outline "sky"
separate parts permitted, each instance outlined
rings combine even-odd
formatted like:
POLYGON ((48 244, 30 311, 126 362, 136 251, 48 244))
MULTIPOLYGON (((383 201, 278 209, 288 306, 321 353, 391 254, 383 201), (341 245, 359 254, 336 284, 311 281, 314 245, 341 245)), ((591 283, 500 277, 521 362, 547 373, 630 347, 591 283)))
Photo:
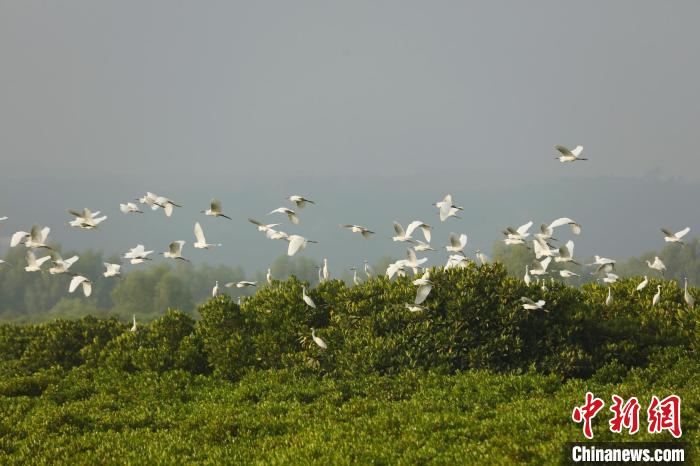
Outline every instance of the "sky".
POLYGON ((265 240, 245 219, 274 220, 267 212, 285 204, 284 196, 302 193, 318 203, 301 212, 302 224, 294 228, 281 216, 282 229, 320 241, 301 254, 345 267, 385 255, 400 257, 406 248, 389 240, 392 220, 405 224, 417 218, 436 225, 434 245, 441 248, 451 231, 470 235, 468 250, 489 250, 503 227, 533 220, 535 225, 568 215, 583 224, 584 232, 576 241, 580 254, 623 258, 663 246, 659 227, 700 229, 696 201, 700 195, 697 126, 700 121, 700 31, 696 26, 700 3, 693 1, 562 2, 558 1, 443 1, 263 2, 81 1, 52 2, 0 0, 0 214, 11 217, 0 228, 3 249, 7 235, 36 223, 53 227, 51 237, 65 246, 121 252, 140 243, 161 252, 174 239, 192 240, 192 224, 199 219, 210 241, 225 243, 220 251, 189 251, 196 262, 227 263, 259 271, 286 249, 284 243, 265 240), (168 196, 185 206, 168 219, 156 211, 140 217, 119 214, 118 204, 148 191, 168 196), (110 216, 99 231, 75 231, 66 226, 66 208, 100 210, 110 216), (464 209, 463 219, 441 225, 432 204, 449 192, 464 209), (563 165, 554 160, 554 144, 583 145, 587 162, 563 165), (199 212, 213 196, 221 199, 232 220, 203 218, 199 212), (361 223, 379 233, 368 242, 339 229, 339 223, 361 223))

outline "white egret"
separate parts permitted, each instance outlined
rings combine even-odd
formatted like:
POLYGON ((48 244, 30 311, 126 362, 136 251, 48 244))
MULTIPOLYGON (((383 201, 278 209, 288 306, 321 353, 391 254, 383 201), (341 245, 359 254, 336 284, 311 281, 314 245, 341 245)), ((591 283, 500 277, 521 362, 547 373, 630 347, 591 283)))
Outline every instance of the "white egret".
POLYGON ((276 209, 275 209, 268 213, 268 215, 276 213, 286 214, 288 217, 289 221, 293 224, 298 225, 300 222, 299 218, 296 213, 296 212, 292 210, 285 207, 280 207, 276 209))
POLYGON ((80 275, 75 275, 72 279, 69 286, 69 292, 72 293, 76 290, 78 286, 82 285, 82 290, 85 297, 89 297, 92 292, 92 282, 85 277, 80 275))
POLYGON ((210 247, 221 246, 221 243, 213 244, 208 244, 207 242, 201 226, 197 221, 194 226, 194 235, 196 240, 193 244, 193 247, 197 249, 209 249, 210 247))
POLYGON ((458 236, 456 233, 449 233, 449 240, 450 244, 444 248, 449 252, 464 254, 464 249, 466 246, 468 239, 466 234, 462 234, 458 236))
POLYGON ((648 278, 649 277, 645 275, 643 280, 636 286, 636 291, 640 291, 644 289, 647 285, 649 281, 648 278))
POLYGON ((132 315, 133 324, 131 328, 130 327, 130 331, 135 333, 137 330, 137 323, 135 318, 135 314, 132 315))
POLYGON ((511 227, 507 227, 502 233, 509 239, 519 240, 523 240, 530 235, 528 231, 534 222, 529 221, 528 222, 520 226, 516 229, 511 227))
POLYGON ((682 238, 690 231, 690 227, 686 227, 686 228, 675 233, 673 233, 667 229, 663 228, 660 229, 664 234, 664 238, 665 242, 670 242, 684 244, 682 238))
POLYGON ((52 275, 68 273, 68 269, 79 259, 79 256, 75 255, 67 259, 63 259, 59 253, 54 250, 51 254, 53 265, 48 271, 52 275))
POLYGON ((350 270, 353 271, 353 284, 356 285, 360 285, 361 283, 361 282, 357 274, 357 269, 354 267, 350 267, 349 271, 350 270))
POLYGON ((285 232, 272 229, 268 229, 265 233, 266 233, 266 237, 269 239, 276 240, 289 240, 290 236, 285 232))
POLYGON ((34 225, 29 233, 22 231, 17 232, 12 235, 10 243, 10 247, 14 247, 20 244, 24 244, 26 248, 34 249, 43 248, 52 250, 46 243, 50 228, 48 227, 41 228, 35 225, 34 225))
POLYGON ((536 259, 539 259, 543 257, 553 257, 558 254, 558 250, 549 247, 549 246, 545 241, 538 237, 535 237, 532 242, 533 244, 533 248, 535 255, 536 259))
POLYGON ((407 259, 405 263, 406 266, 412 268, 415 274, 418 270, 428 259, 424 258, 418 259, 414 250, 407 248, 407 259))
POLYGON ((653 262, 646 260, 646 262, 649 268, 659 271, 663 275, 666 270, 666 266, 665 265, 658 256, 655 256, 655 258, 653 262))
POLYGON ((569 240, 566 244, 561 246, 558 251, 559 255, 555 258, 555 262, 561 263, 564 262, 570 262, 579 265, 573 258, 574 245, 573 241, 569 240))
POLYGON ((102 222, 107 219, 107 216, 95 217, 100 214, 99 210, 93 213, 88 208, 84 208, 82 213, 69 209, 68 212, 76 218, 68 224, 71 226, 82 229, 94 229, 102 222))
POLYGON ((166 258, 178 259, 189 262, 190 261, 182 256, 182 248, 187 243, 183 240, 178 240, 170 243, 167 251, 160 253, 166 258))
POLYGON ((27 265, 25 268, 25 272, 34 272, 41 271, 41 265, 52 257, 48 255, 37 259, 32 250, 27 250, 26 257, 27 265))
POLYGON ((566 217, 562 217, 555 220, 549 224, 549 228, 553 229, 566 224, 570 225, 571 230, 575 235, 579 235, 581 232, 581 225, 575 221, 566 217))
POLYGON ((392 263, 387 266, 386 275, 390 280, 394 275, 401 276, 405 276, 405 270, 408 260, 402 259, 392 263))
POLYGON ((316 241, 310 240, 303 237, 299 235, 290 235, 288 238, 289 243, 287 252, 288 256, 293 256, 299 251, 306 248, 309 243, 316 243, 316 241))
POLYGON ((315 329, 311 327, 312 333, 312 338, 316 345, 320 347, 322 349, 327 349, 327 345, 325 341, 322 338, 315 335, 315 329))
POLYGON ((444 268, 446 270, 453 268, 466 268, 468 264, 468 259, 463 255, 459 254, 455 254, 449 256, 446 264, 444 268))
POLYGON ((416 252, 433 251, 435 251, 435 249, 431 247, 431 245, 427 243, 423 242, 419 240, 416 240, 416 244, 413 248, 416 252))
POLYGON ((125 253, 122 257, 126 259, 130 259, 130 264, 134 265, 142 263, 147 260, 153 260, 147 257, 147 256, 153 253, 153 250, 149 251, 145 251, 145 246, 139 243, 136 247, 132 248, 129 252, 125 253))
POLYGON ((413 281, 414 285, 418 286, 417 292, 415 297, 414 304, 420 305, 426 300, 429 294, 432 289, 432 283, 430 280, 430 270, 426 270, 422 277, 413 281))
POLYGON ((268 267, 266 276, 266 280, 268 284, 268 285, 272 285, 272 278, 271 269, 269 268, 268 267))
POLYGON ((126 202, 128 203, 120 203, 120 211, 125 214, 132 213, 143 213, 143 211, 139 210, 139 209, 137 205, 131 202, 126 202))
POLYGON ((523 279, 526 285, 529 286, 531 282, 531 277, 529 271, 529 265, 526 265, 525 268, 525 274, 523 279))
POLYGON ((531 299, 527 297, 521 297, 522 307, 526 310, 541 310, 548 313, 548 310, 544 309, 544 305, 546 304, 545 300, 539 300, 536 302, 531 299))
POLYGON ((480 265, 484 265, 488 263, 488 256, 487 256, 478 249, 475 251, 475 255, 476 259, 480 262, 480 265))
POLYGON ((613 302, 613 297, 611 291, 611 287, 608 287, 608 294, 605 300, 605 304, 606 306, 610 306, 613 302))
POLYGON ((359 233, 364 237, 362 238, 368 239, 372 237, 370 236, 376 233, 362 226, 353 224, 342 224, 341 227, 349 229, 351 232, 355 233, 359 233))
POLYGON ((565 269, 559 271, 560 276, 564 278, 580 277, 580 275, 574 272, 565 269))
POLYGON ((586 158, 581 158, 580 156, 584 148, 580 145, 576 146, 573 150, 570 150, 566 147, 562 145, 556 145, 555 149, 560 152, 561 155, 554 158, 563 163, 568 162, 578 161, 582 161, 589 160, 586 158))
POLYGON ((104 277, 111 277, 120 276, 121 274, 121 266, 120 264, 106 263, 106 262, 102 264, 105 266, 106 270, 103 274, 104 277))
POLYGON ((661 285, 657 285, 657 293, 653 296, 652 301, 652 306, 656 306, 659 302, 661 297, 661 285))
POLYGON ((230 288, 235 286, 236 288, 240 288, 253 287, 257 286, 257 281, 251 281, 241 280, 243 281, 233 282, 229 282, 225 284, 225 287, 230 288))
POLYGON ((302 209, 308 204, 315 204, 315 202, 302 196, 298 195, 292 195, 286 198, 286 199, 293 203, 298 207, 296 208, 302 209))
POLYGON ((413 232, 416 228, 420 228, 426 242, 430 244, 431 238, 431 231, 432 227, 429 225, 419 220, 415 220, 407 225, 406 231, 406 235, 411 238, 413 232))
POLYGON ((441 222, 443 222, 450 217, 461 218, 455 214, 464 209, 460 207, 453 204, 451 195, 447 194, 443 199, 443 200, 432 204, 439 209, 439 214, 441 222))
POLYGON ((418 312, 427 310, 428 309, 424 306, 417 304, 411 304, 407 303, 406 305, 405 303, 405 308, 409 310, 411 312, 418 312))
POLYGON ((547 268, 551 260, 551 257, 547 257, 541 261, 533 260, 532 264, 528 273, 533 276, 539 276, 547 274, 547 268))
POLYGON ((210 201, 210 205, 209 209, 204 210, 200 212, 208 216, 221 217, 231 220, 232 218, 222 213, 222 208, 221 201, 217 199, 213 199, 210 201))
POLYGON ((617 282, 619 278, 619 276, 613 273, 607 272, 602 280, 605 283, 612 284, 617 282))
POLYGON ((8 219, 8 217, 6 216, 2 216, 4 217, 0 217, 0 221, 3 221, 8 219))
POLYGON ((395 231, 396 235, 392 237, 392 241, 407 242, 414 242, 412 238, 406 232, 403 228, 398 222, 394 221, 393 223, 393 227, 395 231))
POLYGON ((321 269, 321 282, 329 281, 330 277, 330 273, 328 267, 328 263, 327 258, 323 258, 323 265, 321 269))
POLYGON ((262 232, 266 232, 277 226, 282 225, 278 223, 268 224, 264 224, 261 222, 253 218, 248 218, 248 221, 253 224, 257 226, 258 230, 262 232))
POLYGON ((369 264, 368 260, 365 259, 363 262, 364 264, 364 271, 367 277, 367 278, 371 278, 373 272, 371 267, 369 264))
POLYGON ((305 303, 310 307, 315 309, 316 305, 312 298, 307 294, 305 286, 302 286, 302 298, 305 303))
POLYGON ((688 289, 688 282, 687 278, 684 278, 684 299, 687 305, 692 308, 694 307, 695 299, 692 295, 688 289))

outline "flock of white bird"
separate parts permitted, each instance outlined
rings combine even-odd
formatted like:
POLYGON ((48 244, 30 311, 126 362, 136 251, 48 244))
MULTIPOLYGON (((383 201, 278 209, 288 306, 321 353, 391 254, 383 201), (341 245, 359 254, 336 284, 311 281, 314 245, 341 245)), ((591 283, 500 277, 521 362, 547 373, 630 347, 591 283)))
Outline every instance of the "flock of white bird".
MULTIPOLYGON (((574 259, 574 242, 569 240, 558 248, 553 246, 555 229, 568 225, 575 236, 581 234, 581 225, 570 218, 561 217, 548 224, 541 224, 539 232, 530 235, 532 220, 516 228, 508 227, 503 231, 505 246, 525 246, 534 253, 533 262, 525 267, 524 281, 529 286, 533 279, 539 280, 549 273, 547 269, 552 259, 556 263, 581 265, 574 259)), ((427 257, 418 258, 418 253, 435 250, 431 245, 432 226, 420 220, 414 220, 404 227, 395 220, 393 241, 410 244, 405 257, 390 264, 385 272, 388 277, 405 276, 410 270, 415 277, 416 294, 413 302, 405 305, 409 312, 425 311, 423 304, 431 292, 433 284, 430 280, 430 269, 422 266, 428 261, 427 257)), ((52 275, 72 275, 68 290, 71 294, 81 286, 85 297, 91 296, 93 282, 90 278, 72 273, 69 269, 80 259, 77 255, 64 259, 47 244, 50 228, 34 225, 29 232, 17 231, 10 237, 10 247, 24 245, 27 249, 25 271, 30 272, 43 272, 42 265, 50 260, 52 265, 47 271, 52 275), (50 252, 44 257, 36 257, 36 251, 44 249, 50 252)), ((265 223, 249 217, 251 223, 270 240, 286 241, 288 257, 294 255, 316 241, 297 234, 289 234, 278 228, 282 223, 265 223)), ((163 209, 165 216, 172 216, 175 208, 183 207, 167 197, 148 192, 144 196, 120 205, 122 214, 144 214, 141 206, 154 210, 163 209)), ((466 234, 449 233, 449 243, 444 248, 449 254, 444 269, 466 267, 469 260, 465 254, 468 238, 466 234)), ((69 210, 74 219, 69 222, 70 227, 88 230, 95 229, 106 220, 108 216, 85 209, 81 212, 69 210)), ((616 260, 595 255, 592 263, 586 265, 595 267, 594 272, 603 283, 612 284, 620 278, 614 273, 616 260)), ((440 222, 461 218, 458 214, 465 209, 455 204, 450 193, 435 204, 440 222)), ((121 256, 135 266, 150 260, 154 250, 147 250, 143 244, 138 244, 121 256)), ((558 144, 555 148, 561 155, 554 157, 563 163, 588 160, 580 157, 584 147, 578 146, 572 150, 558 144)), ((185 240, 177 240, 170 243, 167 250, 160 253, 166 259, 189 261, 183 254, 185 240)), ((193 248, 208 249, 221 246, 221 243, 208 243, 200 223, 195 222, 193 248)), ((270 211, 268 215, 284 214, 292 225, 301 224, 299 212, 283 206, 270 211)), ((675 233, 662 227, 665 242, 681 244, 691 228, 687 227, 675 233)), ((223 213, 221 201, 213 198, 208 208, 200 212, 207 216, 232 219, 223 213)), ((363 225, 343 224, 339 226, 368 239, 372 238, 376 233, 363 225)), ((292 195, 286 199, 298 210, 316 204, 312 200, 300 195, 292 195)), ((535 301, 524 295, 521 299, 523 309, 547 311, 544 300, 535 301)), ((121 276, 121 264, 104 263, 105 270, 102 275, 106 278, 121 276)), ((646 261, 649 268, 664 275, 666 267, 658 256, 652 261, 646 261)), ((244 280, 226 283, 226 287, 244 288, 257 286, 257 282, 244 280)), ((331 279, 326 258, 319 268, 319 282, 331 279)), ((326 342, 315 334, 315 329, 311 329, 312 339, 322 350, 327 348, 326 342)), ((303 286, 302 302, 314 309, 316 305, 303 286)), ((558 273, 564 280, 580 275, 564 267, 558 273)), ((684 293, 685 301, 690 306, 694 306, 694 297, 690 294, 685 278, 684 293)), ((490 259, 477 249, 474 257, 481 266, 490 259)), ((654 306, 661 301, 661 285, 651 301, 654 306)), ((373 272, 366 259, 363 271, 368 279, 373 272)), ((609 287, 605 303, 609 306, 613 301, 612 288, 609 287)), ((635 290, 640 291, 648 285, 648 279, 647 275, 635 290)), ((352 267, 354 284, 360 283, 356 268, 352 267)), ((217 296, 220 290, 218 280, 212 290, 212 296, 217 296)), ((272 284, 272 270, 268 268, 266 277, 268 284, 272 284)), ((136 316, 130 331, 137 331, 136 316)), ((0 217, 0 223, 8 218, 0 217)))

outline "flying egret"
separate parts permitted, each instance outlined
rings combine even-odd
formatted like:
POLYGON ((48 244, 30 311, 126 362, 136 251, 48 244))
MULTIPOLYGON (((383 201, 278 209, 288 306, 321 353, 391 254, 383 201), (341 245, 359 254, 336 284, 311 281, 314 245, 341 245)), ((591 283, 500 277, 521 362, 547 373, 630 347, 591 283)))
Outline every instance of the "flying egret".
POLYGON ((268 215, 270 215, 276 213, 286 214, 288 217, 289 221, 293 224, 298 225, 300 222, 299 218, 296 213, 296 212, 292 210, 285 207, 280 207, 276 209, 275 209, 268 213, 268 215))
POLYGON ((543 300, 539 300, 536 302, 531 299, 527 297, 521 297, 522 307, 526 310, 541 310, 548 313, 548 310, 544 309, 544 305, 547 303, 543 300))
POLYGON ((269 239, 276 240, 289 240, 289 235, 285 232, 272 229, 268 229, 265 233, 267 238, 269 239))
POLYGON ((310 307, 315 309, 316 305, 311 297, 307 294, 305 286, 302 286, 302 298, 305 303, 310 307))
POLYGON ((107 219, 107 216, 97 217, 94 217, 100 214, 99 210, 93 213, 88 208, 84 208, 82 213, 69 209, 68 212, 76 218, 68 224, 71 226, 82 229, 94 229, 102 222, 107 219))
POLYGON ((407 225, 406 231, 406 235, 411 238, 413 232, 416 228, 420 228, 426 242, 430 244, 431 238, 431 231, 432 227, 429 225, 419 220, 415 220, 407 225))
POLYGON ((559 271, 560 276, 564 278, 580 277, 580 275, 574 272, 565 269, 559 271))
POLYGON ((554 257, 560 252, 556 249, 550 248, 547 242, 538 237, 535 237, 532 242, 535 255, 536 259, 539 259, 543 257, 554 257))
POLYGON ((407 248, 407 259, 405 263, 406 266, 412 268, 414 273, 414 275, 429 258, 424 258, 418 259, 414 250, 407 248))
POLYGON ((122 257, 126 259, 130 259, 130 264, 134 265, 142 263, 147 260, 153 260, 147 257, 147 256, 153 253, 153 250, 149 251, 145 251, 144 245, 138 244, 137 246, 129 250, 129 252, 125 253, 122 257))
POLYGON ((560 152, 561 155, 554 158, 563 163, 568 162, 578 161, 582 161, 589 160, 586 158, 581 158, 580 156, 584 148, 580 145, 576 146, 573 150, 570 150, 566 147, 562 145, 556 145, 555 149, 560 152))
POLYGON ((136 332, 137 330, 137 323, 135 318, 135 314, 132 315, 133 323, 133 324, 131 328, 130 327, 130 332, 136 332))
POLYGON ((653 296, 652 301, 652 306, 656 306, 659 302, 661 297, 661 285, 657 285, 657 293, 653 296))
POLYGON ((266 232, 277 226, 282 225, 278 223, 268 224, 264 224, 261 222, 253 218, 248 218, 248 221, 253 224, 257 226, 258 230, 262 232, 266 232))
POLYGON ((655 258, 653 262, 646 260, 646 262, 649 268, 659 271, 662 275, 663 277, 665 270, 666 272, 666 267, 665 265, 658 256, 655 256, 655 258))
POLYGON ((578 235, 581 233, 581 225, 575 221, 566 217, 562 217, 557 219, 550 223, 549 228, 553 229, 566 224, 570 225, 571 230, 573 234, 578 235))
POLYGON ((299 251, 306 248, 309 243, 317 243, 316 241, 310 240, 303 237, 299 235, 290 235, 288 238, 289 244, 287 252, 288 256, 293 256, 299 251))
POLYGON ((456 233, 450 233, 449 240, 450 244, 444 248, 449 252, 458 253, 464 255, 464 249, 466 246, 468 239, 466 234, 462 234, 458 236, 456 233))
POLYGON ((601 272, 606 273, 610 272, 614 269, 616 262, 615 260, 599 256, 600 255, 594 255, 594 262, 586 265, 590 265, 588 266, 594 265, 598 266, 594 273, 599 273, 601 272))
POLYGON ((35 225, 34 225, 29 233, 22 231, 17 232, 12 235, 10 243, 10 247, 14 247, 20 244, 24 244, 26 248, 34 249, 43 248, 51 250, 52 249, 46 243, 50 228, 48 227, 41 228, 35 225))
POLYGON ((455 254, 449 256, 446 264, 444 268, 446 270, 453 268, 466 268, 468 264, 468 259, 463 255, 459 254, 455 254))
POLYGON ((106 262, 102 264, 105 266, 106 270, 103 274, 104 277, 111 277, 120 276, 121 274, 121 266, 120 264, 106 263, 106 262))
POLYGON ((69 286, 69 292, 72 293, 76 290, 78 286, 82 285, 82 290, 85 297, 89 297, 92 292, 92 282, 85 277, 80 275, 75 275, 72 279, 69 286))
POLYGON ((235 286, 236 288, 240 288, 253 287, 257 286, 257 281, 251 281, 241 280, 243 281, 233 282, 229 282, 224 285, 228 288, 235 286))
POLYGON ((424 306, 417 304, 412 304, 408 303, 404 305, 406 309, 407 309, 411 312, 418 312, 427 310, 428 309, 424 306))
POLYGON ((298 207, 296 208, 302 209, 308 204, 315 204, 315 202, 302 196, 298 195, 292 195, 286 198, 286 199, 293 203, 298 207))
POLYGON ((619 278, 619 276, 613 273, 607 272, 602 280, 605 283, 612 284, 617 282, 619 278))
POLYGON ((547 274, 547 268, 551 260, 551 257, 547 257, 541 261, 533 260, 532 264, 528 273, 533 276, 539 276, 547 274))
POLYGON ((695 299, 689 291, 688 288, 688 282, 687 278, 684 278, 684 299, 687 305, 692 308, 694 307, 695 299))
POLYGON ((487 256, 478 249, 475 251, 475 255, 476 259, 480 262, 480 265, 484 265, 488 263, 488 256, 487 256))
POLYGON ((397 261, 392 263, 387 266, 386 274, 389 279, 393 278, 394 275, 401 276, 405 276, 405 269, 407 266, 407 260, 403 259, 397 261))
POLYGON ((160 253, 166 258, 179 259, 188 262, 190 261, 182 256, 182 248, 187 243, 183 240, 178 240, 170 243, 167 251, 160 253))
POLYGON ((422 277, 413 281, 414 285, 418 286, 417 292, 415 297, 414 304, 420 305, 426 300, 429 294, 432 289, 432 283, 430 280, 430 271, 428 268, 422 277))
POLYGON ((0 217, 0 221, 3 221, 8 219, 8 217, 6 216, 2 216, 4 217, 0 217))
POLYGON ((222 213, 221 201, 217 199, 211 199, 209 209, 204 210, 200 212, 208 216, 221 217, 231 220, 232 218, 222 213))
POLYGON ((605 304, 606 306, 610 306, 613 302, 613 297, 611 291, 611 287, 608 287, 608 294, 605 300, 605 304))
POLYGON ((52 275, 68 273, 68 269, 79 259, 79 256, 75 255, 67 259, 63 259, 59 253, 54 250, 51 254, 53 265, 48 271, 52 275))
POLYGON ((37 259, 32 250, 27 250, 26 257, 27 265, 25 268, 25 272, 34 272, 41 271, 41 265, 52 257, 48 255, 37 259))
POLYGON ((435 250, 430 244, 423 242, 419 240, 416 240, 416 245, 412 248, 417 252, 432 251, 436 251, 435 250))
POLYGON ((221 243, 213 244, 208 244, 204 235, 201 225, 197 221, 194 226, 194 235, 196 240, 193 244, 193 247, 197 249, 208 249, 215 246, 221 246, 221 243))
POLYGON ((139 209, 137 205, 131 202, 126 202, 128 203, 120 203, 120 211, 125 214, 132 213, 143 213, 143 211, 139 210, 139 209))
POLYGON ((673 233, 667 229, 661 227, 661 230, 664 234, 664 238, 665 242, 670 242, 684 244, 682 239, 690 230, 689 226, 675 233, 673 233))
POLYGON ((139 198, 138 201, 143 204, 146 204, 150 206, 152 210, 156 210, 158 207, 163 208, 164 212, 167 217, 171 216, 173 212, 173 207, 182 207, 181 205, 177 204, 169 198, 162 196, 160 196, 150 192, 147 192, 146 196, 139 198))
POLYGON ((315 335, 315 329, 311 327, 312 333, 312 338, 315 343, 322 349, 327 349, 327 345, 325 341, 321 338, 315 335))
POLYGON ((643 280, 636 286, 636 291, 640 291, 644 289, 647 285, 649 280, 648 281, 648 276, 645 275, 643 280))
POLYGON ((443 199, 443 200, 432 204, 439 209, 439 214, 441 222, 444 222, 448 217, 462 218, 456 215, 459 211, 463 210, 463 207, 460 207, 453 204, 451 195, 447 194, 443 199))
POLYGON ((523 279, 526 285, 529 286, 531 282, 531 277, 529 271, 529 265, 526 265, 525 268, 525 274, 523 279))
POLYGON ((362 238, 368 239, 372 237, 370 236, 376 233, 362 226, 353 224, 342 224, 341 227, 349 229, 351 232, 355 233, 359 233, 364 237, 362 238))
POLYGON ((396 235, 392 237, 392 241, 407 242, 414 242, 410 235, 409 236, 403 228, 398 222, 394 221, 393 226, 396 235))
POLYGON ((574 264, 579 265, 573 258, 574 244, 573 240, 569 240, 566 244, 561 246, 558 251, 559 255, 555 258, 555 262, 561 263, 562 262, 570 262, 574 264))

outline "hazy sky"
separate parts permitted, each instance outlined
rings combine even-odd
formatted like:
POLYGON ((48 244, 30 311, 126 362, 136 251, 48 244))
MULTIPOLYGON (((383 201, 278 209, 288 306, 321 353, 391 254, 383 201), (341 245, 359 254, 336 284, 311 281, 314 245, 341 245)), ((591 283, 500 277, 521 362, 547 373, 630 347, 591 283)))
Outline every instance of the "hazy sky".
POLYGON ((0 235, 38 223, 52 225, 54 238, 68 245, 121 250, 141 242, 160 251, 173 239, 191 240, 191 226, 210 197, 221 197, 236 220, 227 225, 206 218, 205 231, 230 246, 217 259, 259 268, 285 249, 283 244, 266 241, 244 223, 249 215, 268 219, 266 212, 283 204, 282 196, 298 192, 319 200, 318 209, 305 211, 301 227, 284 229, 317 237, 324 245, 304 253, 312 257, 335 256, 348 265, 367 256, 400 255, 404 248, 385 243, 393 220, 438 222, 431 204, 450 191, 465 208, 465 221, 442 226, 435 246, 445 243, 448 231, 465 231, 475 247, 489 249, 502 227, 532 219, 538 224, 563 215, 584 217, 583 252, 627 255, 660 246, 658 226, 680 229, 688 224, 700 233, 696 204, 700 183, 697 134, 700 121, 700 4, 696 1, 497 2, 319 1, 271 2, 75 1, 49 2, 0 0, 0 214, 12 217, 0 235), (170 220, 158 213, 142 220, 120 216, 116 205, 147 190, 167 195, 187 205, 170 220), (75 232, 65 227, 65 208, 100 208, 110 216, 101 232, 75 232), (590 161, 563 166, 554 160, 553 144, 583 145, 590 161), (382 232, 373 244, 364 244, 336 229, 339 222, 363 223, 382 232), (634 236, 621 231, 627 221, 635 226, 634 236))

